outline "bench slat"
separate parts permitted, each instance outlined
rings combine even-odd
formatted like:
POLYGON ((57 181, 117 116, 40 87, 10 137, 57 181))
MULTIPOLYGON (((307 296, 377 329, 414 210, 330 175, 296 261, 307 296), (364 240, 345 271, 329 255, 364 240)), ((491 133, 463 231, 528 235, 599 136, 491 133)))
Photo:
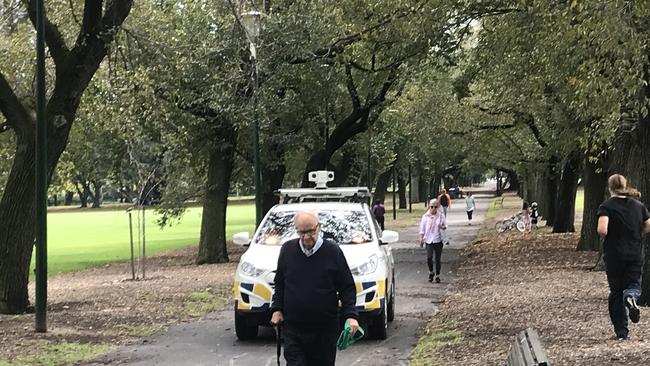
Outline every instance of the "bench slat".
POLYGON ((509 351, 507 362, 507 366, 517 366, 514 363, 513 358, 512 349, 511 347, 510 353, 509 351))
POLYGON ((532 354, 530 349, 530 345, 529 345, 527 336, 525 331, 522 331, 519 336, 519 345, 521 349, 523 357, 526 363, 524 364, 527 365, 538 366, 538 364, 532 354))
POLYGON ((521 352, 521 348, 520 348, 518 339, 515 336, 515 342, 512 350, 513 352, 513 357, 516 365, 527 366, 527 365, 521 352))
POLYGON ((537 332, 531 328, 527 328, 526 332, 531 345, 532 350, 537 361, 539 366, 551 366, 548 356, 545 350, 543 349, 540 338, 537 332))

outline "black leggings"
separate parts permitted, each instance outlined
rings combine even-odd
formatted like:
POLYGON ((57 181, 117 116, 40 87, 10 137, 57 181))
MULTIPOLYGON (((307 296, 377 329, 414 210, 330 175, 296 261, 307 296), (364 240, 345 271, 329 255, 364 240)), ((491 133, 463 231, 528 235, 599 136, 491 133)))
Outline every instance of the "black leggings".
POLYGON ((439 276, 441 269, 441 258, 443 246, 442 242, 436 243, 426 243, 427 257, 427 261, 428 267, 430 272, 433 272, 433 255, 435 250, 435 274, 439 276))

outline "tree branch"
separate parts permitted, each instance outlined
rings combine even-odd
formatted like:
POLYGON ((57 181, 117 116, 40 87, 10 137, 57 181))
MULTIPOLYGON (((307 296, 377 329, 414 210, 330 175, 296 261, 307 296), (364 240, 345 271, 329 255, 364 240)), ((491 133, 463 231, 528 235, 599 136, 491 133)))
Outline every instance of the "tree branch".
MULTIPOLYGON (((84 5, 83 18, 79 36, 83 36, 94 35, 98 34, 100 30, 100 20, 102 20, 102 16, 103 0, 85 0, 84 5)), ((114 7, 116 3, 119 3, 119 1, 112 1, 110 6, 114 7)))
POLYGON ((366 107, 371 108, 379 104, 384 102, 387 94, 397 79, 398 73, 398 69, 401 63, 396 63, 390 70, 389 74, 380 91, 376 97, 371 100, 366 102, 366 107))
POLYGON ((547 147, 547 143, 543 138, 540 131, 536 125, 534 118, 531 114, 527 113, 519 112, 515 112, 513 117, 517 120, 522 120, 530 129, 539 145, 543 148, 547 147))
POLYGON ((363 39, 366 34, 372 33, 396 20, 400 19, 419 12, 420 7, 413 7, 406 10, 398 10, 391 14, 386 16, 375 24, 354 34, 338 38, 334 42, 327 46, 316 50, 309 53, 309 55, 297 56, 287 61, 290 64, 301 64, 324 58, 332 58, 337 56, 348 46, 358 41, 363 39))
MULTIPOLYGON (((62 35, 57 26, 50 22, 47 16, 44 20, 45 40, 51 55, 56 65, 62 65, 69 54, 69 50, 62 35)), ((36 0, 29 0, 27 6, 28 14, 34 28, 36 28, 36 0)))
POLYGON ((350 63, 345 63, 346 86, 350 95, 352 99, 353 109, 357 110, 361 108, 361 104, 351 71, 350 63))
POLYGON ((2 73, 0 71, 0 111, 6 119, 2 126, 2 132, 10 128, 19 133, 25 133, 32 119, 28 112, 18 98, 10 86, 2 73))

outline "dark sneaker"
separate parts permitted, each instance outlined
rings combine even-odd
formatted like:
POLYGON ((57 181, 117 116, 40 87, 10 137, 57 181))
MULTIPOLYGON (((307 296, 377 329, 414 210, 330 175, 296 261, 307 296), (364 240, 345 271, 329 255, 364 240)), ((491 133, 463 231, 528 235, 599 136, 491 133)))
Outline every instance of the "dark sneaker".
POLYGON ((629 296, 625 298, 625 304, 629 311, 629 316, 630 320, 634 323, 638 323, 640 319, 640 310, 636 302, 636 300, 633 296, 629 296))
POLYGON ((428 277, 428 281, 431 282, 432 282, 434 278, 434 274, 431 272, 430 272, 428 277))
POLYGON ((436 283, 440 283, 441 281, 440 276, 438 275, 435 276, 435 281, 436 283))

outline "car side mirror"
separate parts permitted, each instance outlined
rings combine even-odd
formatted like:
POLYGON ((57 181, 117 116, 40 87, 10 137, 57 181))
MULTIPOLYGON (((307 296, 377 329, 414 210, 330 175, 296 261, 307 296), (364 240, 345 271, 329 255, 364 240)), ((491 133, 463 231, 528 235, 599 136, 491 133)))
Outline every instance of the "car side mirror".
POLYGON ((250 235, 248 232, 242 232, 234 234, 233 238, 233 242, 234 244, 242 246, 246 246, 250 245, 251 240, 250 235))
POLYGON ((381 245, 385 245, 395 243, 399 241, 399 233, 394 231, 388 230, 384 230, 383 233, 380 243, 381 245))

